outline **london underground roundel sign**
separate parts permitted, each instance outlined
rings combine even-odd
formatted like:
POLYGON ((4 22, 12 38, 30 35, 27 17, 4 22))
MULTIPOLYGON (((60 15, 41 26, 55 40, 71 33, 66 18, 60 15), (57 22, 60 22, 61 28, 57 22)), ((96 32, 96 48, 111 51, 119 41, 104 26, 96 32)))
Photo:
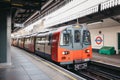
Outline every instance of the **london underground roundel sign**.
POLYGON ((99 36, 97 36, 95 40, 96 44, 100 45, 103 41, 103 39, 99 36))

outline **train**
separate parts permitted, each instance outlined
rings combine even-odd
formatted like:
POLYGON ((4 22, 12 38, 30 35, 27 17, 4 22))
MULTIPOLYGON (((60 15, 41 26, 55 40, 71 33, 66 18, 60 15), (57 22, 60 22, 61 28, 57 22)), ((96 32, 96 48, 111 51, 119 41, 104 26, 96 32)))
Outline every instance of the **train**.
POLYGON ((65 65, 69 67, 71 66, 69 65, 75 65, 73 66, 77 69, 82 69, 87 67, 87 63, 91 60, 92 56, 92 50, 90 34, 89 30, 85 27, 87 26, 79 25, 80 26, 72 25, 67 25, 69 26, 65 26, 56 28, 51 28, 46 31, 41 32, 28 35, 19 37, 17 38, 12 38, 12 45, 15 46, 19 47, 33 53, 34 54, 40 55, 40 56, 45 58, 46 59, 51 60, 56 63, 59 63, 61 65, 65 65))

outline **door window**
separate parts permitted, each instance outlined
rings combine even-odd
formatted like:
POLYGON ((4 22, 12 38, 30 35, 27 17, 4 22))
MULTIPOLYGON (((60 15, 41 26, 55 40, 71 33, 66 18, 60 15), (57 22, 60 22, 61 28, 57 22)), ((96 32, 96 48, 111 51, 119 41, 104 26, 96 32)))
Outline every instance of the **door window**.
POLYGON ((75 43, 79 43, 80 41, 80 31, 79 30, 75 30, 74 33, 74 41, 75 43))
POLYGON ((70 43, 70 39, 71 31, 70 30, 66 31, 68 30, 64 30, 62 34, 61 32, 61 36, 60 45, 69 45, 70 43))
POLYGON ((83 43, 87 45, 91 44, 90 33, 89 31, 85 30, 84 29, 83 36, 83 43))

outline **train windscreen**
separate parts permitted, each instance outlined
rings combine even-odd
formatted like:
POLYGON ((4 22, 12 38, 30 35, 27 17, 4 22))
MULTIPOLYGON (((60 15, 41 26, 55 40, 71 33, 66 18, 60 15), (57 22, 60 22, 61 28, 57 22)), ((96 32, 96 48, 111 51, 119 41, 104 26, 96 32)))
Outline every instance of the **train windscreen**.
POLYGON ((70 40, 71 31, 70 30, 66 31, 68 30, 64 30, 61 35, 60 44, 60 45, 65 46, 69 45, 71 41, 70 40))
POLYGON ((90 33, 89 31, 85 30, 83 32, 83 44, 88 45, 90 45, 91 44, 90 33))

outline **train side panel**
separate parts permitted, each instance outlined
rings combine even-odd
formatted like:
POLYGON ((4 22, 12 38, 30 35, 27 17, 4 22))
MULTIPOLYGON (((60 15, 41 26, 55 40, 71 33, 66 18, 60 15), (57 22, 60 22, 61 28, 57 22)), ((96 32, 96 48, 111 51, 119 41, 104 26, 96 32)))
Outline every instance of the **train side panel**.
POLYGON ((34 41, 34 37, 27 37, 29 38, 25 38, 24 47, 25 49, 31 52, 34 52, 34 44, 35 46, 34 41))
POLYGON ((45 50, 45 57, 49 59, 50 61, 51 59, 51 43, 52 39, 51 41, 52 37, 52 34, 50 34, 46 35, 45 50))
POLYGON ((29 38, 25 38, 24 47, 24 49, 28 50, 28 48, 29 38))
POLYGON ((19 38, 18 41, 18 47, 23 48, 24 48, 24 38, 19 38))
POLYGON ((35 42, 34 44, 35 38, 36 37, 32 37, 30 38, 31 42, 29 44, 29 51, 34 52, 35 42))
POLYGON ((41 36, 37 36, 36 38, 35 45, 35 53, 43 57, 45 57, 45 44, 44 39, 45 41, 45 37, 41 36))
POLYGON ((57 63, 58 61, 59 56, 58 53, 58 48, 59 42, 60 32, 57 32, 53 34, 52 37, 52 47, 51 45, 52 49, 51 54, 52 60, 56 61, 57 63))

